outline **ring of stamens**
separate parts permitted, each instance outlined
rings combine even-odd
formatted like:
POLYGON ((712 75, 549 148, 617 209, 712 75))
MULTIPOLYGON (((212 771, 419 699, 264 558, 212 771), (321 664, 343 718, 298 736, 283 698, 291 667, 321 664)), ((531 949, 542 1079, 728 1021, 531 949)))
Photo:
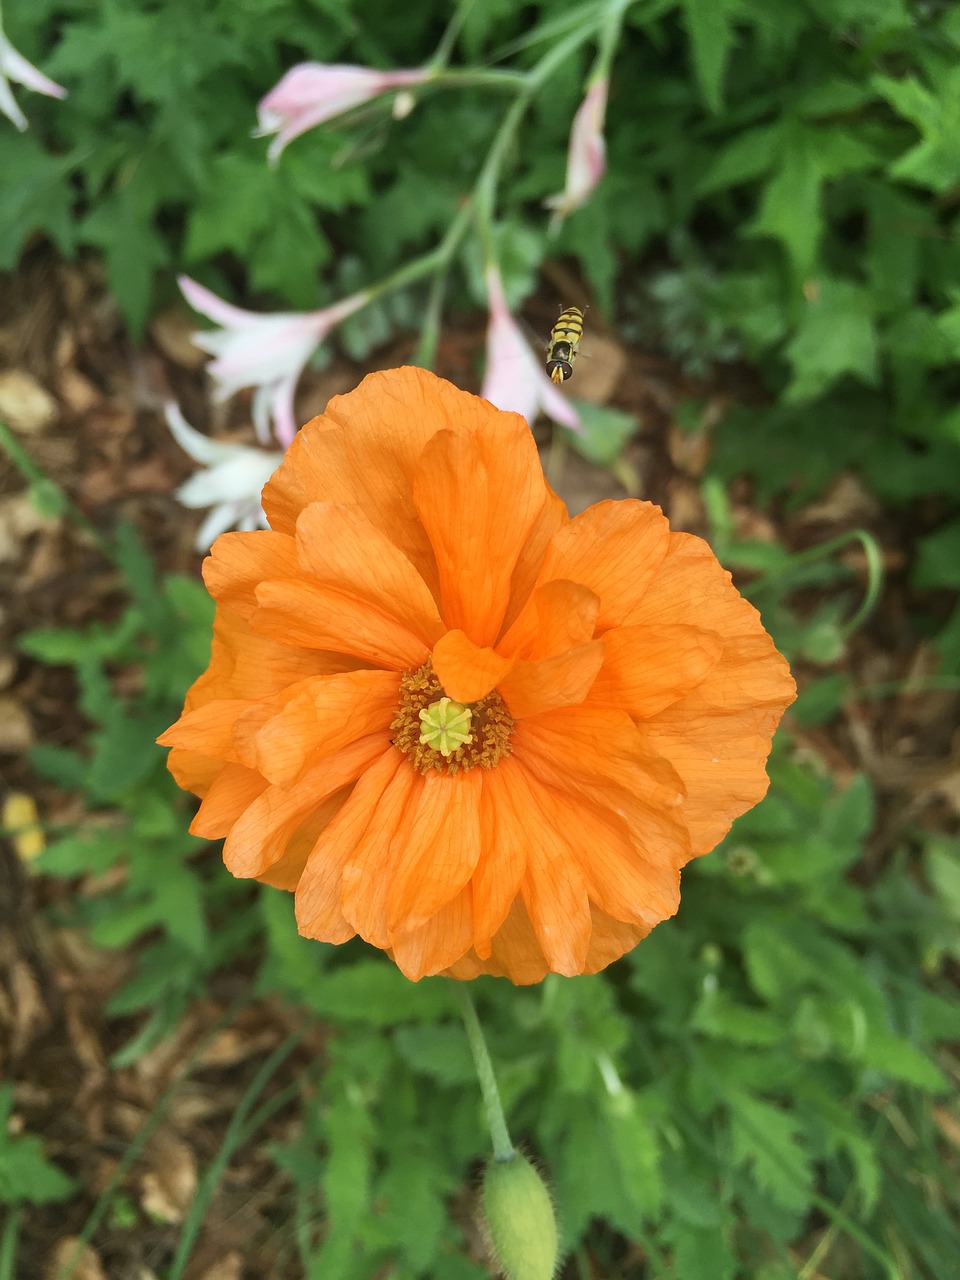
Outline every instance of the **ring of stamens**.
POLYGON ((515 723, 500 695, 494 691, 469 706, 469 740, 444 755, 425 739, 424 725, 431 719, 431 711, 447 696, 429 660, 424 665, 401 676, 399 705, 391 723, 391 737, 395 746, 410 759, 414 768, 422 775, 434 770, 452 774, 478 767, 487 769, 495 767, 512 749, 511 737, 515 723), (428 712, 427 718, 421 717, 421 712, 428 712))

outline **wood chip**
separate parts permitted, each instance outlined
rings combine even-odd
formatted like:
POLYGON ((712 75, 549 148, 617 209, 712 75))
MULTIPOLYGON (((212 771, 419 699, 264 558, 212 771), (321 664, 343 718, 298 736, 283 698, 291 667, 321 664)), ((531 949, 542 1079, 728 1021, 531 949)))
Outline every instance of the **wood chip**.
POLYGON ((3 696, 0 700, 0 754, 18 755, 28 750, 34 745, 35 737, 32 725, 24 708, 13 697, 3 696))
POLYGON ((45 1273, 45 1280, 55 1280, 70 1266, 69 1274, 72 1280, 108 1280, 98 1255, 90 1245, 82 1245, 78 1237, 70 1236, 62 1239, 54 1246, 45 1273))
POLYGON ((23 434, 37 434, 47 429, 58 417, 58 406, 56 401, 34 376, 21 369, 11 369, 0 374, 0 420, 5 422, 14 430, 23 434))
POLYGON ((141 1203, 144 1210, 154 1219, 169 1223, 177 1223, 182 1221, 196 1191, 198 1179, 196 1160, 192 1150, 186 1143, 174 1138, 169 1132, 161 1131, 151 1137, 145 1155, 150 1167, 141 1177, 141 1203))

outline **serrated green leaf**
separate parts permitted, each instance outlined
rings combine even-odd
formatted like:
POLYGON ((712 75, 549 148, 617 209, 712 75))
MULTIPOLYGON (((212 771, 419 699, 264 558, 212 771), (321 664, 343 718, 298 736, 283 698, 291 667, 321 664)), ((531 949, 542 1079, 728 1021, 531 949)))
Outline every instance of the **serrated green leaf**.
POLYGON ((878 346, 872 299, 865 288, 845 280, 826 278, 817 282, 807 302, 795 336, 787 346, 786 353, 793 368, 793 377, 784 397, 788 403, 799 403, 821 393, 842 375, 850 373, 869 385, 876 384, 879 374, 878 346))
POLYGON ((731 1280, 737 1273, 737 1259, 725 1232, 718 1228, 699 1228, 682 1222, 672 1223, 665 1237, 673 1250, 673 1261, 676 1275, 684 1280, 731 1280))
POLYGON ((920 131, 923 139, 888 166, 892 176, 926 186, 937 192, 949 192, 960 180, 960 68, 954 66, 944 72, 933 92, 911 75, 898 80, 881 74, 874 77, 873 84, 893 108, 920 131))
POLYGON ((726 0, 680 0, 684 22, 690 41, 692 62, 697 81, 704 99, 713 112, 718 113, 723 105, 724 83, 727 64, 734 39, 734 31, 732 23, 734 10, 726 0))
POLYGON ((765 186, 757 214, 746 230, 749 235, 773 237, 782 243, 798 279, 804 280, 813 269, 822 229, 821 171, 818 158, 818 133, 795 122, 784 130, 779 167, 765 186))
POLYGON ((0 189, 0 270, 13 270, 25 244, 36 233, 46 233, 66 257, 74 251, 76 230, 72 215, 74 197, 70 184, 70 175, 75 163, 74 157, 50 155, 33 138, 7 129, 0 133, 0 171, 4 176, 0 189))
POLYGON ((701 197, 759 178, 771 170, 779 157, 783 141, 783 126, 780 122, 770 125, 763 125, 734 134, 719 151, 716 157, 696 183, 697 194, 701 197))
POLYGON ((777 1203, 787 1209, 798 1210, 808 1206, 813 1182, 813 1172, 809 1157, 799 1144, 800 1123, 783 1109, 767 1101, 736 1090, 730 1095, 732 1153, 734 1161, 749 1168, 759 1187, 770 1193, 777 1203))
POLYGON ((475 1074, 474 1064, 462 1026, 434 1026, 412 1026, 400 1027, 394 1032, 393 1039, 400 1057, 417 1073, 434 1079, 443 1084, 463 1084, 473 1081, 475 1074))

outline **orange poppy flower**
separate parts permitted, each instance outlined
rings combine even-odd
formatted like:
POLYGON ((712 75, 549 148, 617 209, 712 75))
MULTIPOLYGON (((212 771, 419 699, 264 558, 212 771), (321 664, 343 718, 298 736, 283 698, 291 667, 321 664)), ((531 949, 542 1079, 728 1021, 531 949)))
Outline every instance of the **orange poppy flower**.
POLYGON ((374 373, 302 429, 262 496, 272 530, 224 533, 203 566, 205 581, 217 604, 211 665, 188 692, 183 717, 162 736, 177 783, 204 798, 190 830, 206 838, 225 837, 224 862, 233 873, 294 891, 300 933, 335 944, 358 935, 389 953, 406 976, 500 974, 519 984, 601 970, 678 909, 681 866, 712 848, 766 789, 765 761, 774 730, 796 690, 784 660, 705 542, 670 529, 658 507, 635 500, 602 502, 572 519, 545 481, 527 422, 418 368, 374 373))

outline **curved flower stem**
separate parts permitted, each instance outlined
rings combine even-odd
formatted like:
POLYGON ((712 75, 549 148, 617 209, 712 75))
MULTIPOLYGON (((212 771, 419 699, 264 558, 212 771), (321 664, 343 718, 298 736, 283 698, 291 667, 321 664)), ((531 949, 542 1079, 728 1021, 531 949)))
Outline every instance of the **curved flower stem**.
POLYGON ((477 1074, 492 1140, 495 1161, 506 1162, 514 1158, 516 1152, 509 1135, 500 1098, 493 1066, 473 1002, 465 983, 453 980, 477 1074))
POLYGON ((884 572, 881 551, 874 536, 862 528, 856 528, 828 541, 792 556, 789 565, 778 574, 766 573, 750 584, 751 593, 775 586, 780 588, 796 569, 829 557, 852 542, 859 542, 864 550, 867 563, 867 584, 863 600, 851 618, 839 629, 844 639, 855 633, 876 606, 883 586, 884 572))

